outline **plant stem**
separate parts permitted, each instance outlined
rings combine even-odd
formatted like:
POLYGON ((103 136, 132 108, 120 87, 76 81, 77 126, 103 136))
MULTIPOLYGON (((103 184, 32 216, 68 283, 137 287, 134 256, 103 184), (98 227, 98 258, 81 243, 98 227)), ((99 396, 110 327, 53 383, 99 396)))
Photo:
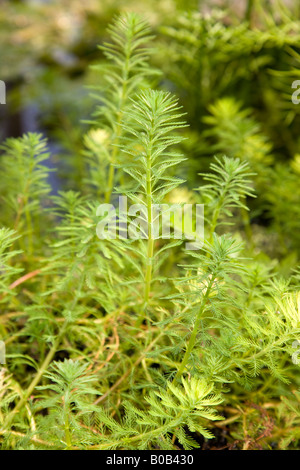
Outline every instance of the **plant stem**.
POLYGON ((252 11, 253 13, 254 5, 254 0, 248 0, 245 16, 245 20, 249 22, 251 28, 252 11))
POLYGON ((22 438, 26 438, 27 439, 34 444, 45 446, 54 447, 55 445, 56 444, 34 437, 29 437, 26 434, 10 430, 7 430, 3 429, 5 430, 0 430, 0 435, 5 435, 6 433, 10 435, 22 438))
POLYGON ((6 420, 3 425, 4 429, 8 427, 11 423, 14 417, 23 406, 33 391, 40 381, 44 373, 48 367, 54 356, 67 327, 67 322, 66 320, 59 334, 54 342, 45 359, 38 372, 27 389, 23 396, 19 401, 15 407, 9 414, 6 420))
POLYGON ((153 200, 152 191, 152 169, 151 165, 152 155, 152 134, 150 134, 150 140, 147 152, 146 184, 146 188, 147 194, 146 198, 147 220, 147 235, 148 237, 147 246, 146 269, 144 281, 144 295, 143 308, 141 313, 137 320, 135 326, 138 327, 140 326, 144 318, 144 314, 148 307, 151 289, 152 275, 153 264, 154 244, 154 236, 152 228, 153 223, 152 204, 153 200))
POLYGON ((147 214, 148 232, 147 255, 147 262, 145 278, 144 301, 145 308, 147 306, 149 301, 149 297, 151 289, 152 271, 153 259, 154 245, 154 241, 152 229, 152 195, 151 172, 151 155, 148 155, 147 162, 147 214))
POLYGON ((186 349, 183 359, 179 368, 173 380, 173 383, 179 379, 183 373, 195 344, 203 313, 208 299, 213 285, 215 281, 215 276, 212 276, 203 298, 196 320, 186 349))
POLYGON ((69 408, 67 404, 65 406, 65 427, 64 425, 65 433, 65 438, 67 446, 67 449, 70 449, 72 446, 71 435, 70 431, 69 416, 69 408))
POLYGON ((129 60, 130 58, 131 40, 128 45, 125 60, 123 72, 123 78, 122 89, 117 116, 116 125, 116 130, 113 149, 108 174, 108 182, 107 189, 105 193, 105 203, 109 203, 113 189, 114 185, 114 179, 115 171, 114 166, 116 159, 118 149, 117 145, 119 141, 121 134, 122 129, 121 124, 124 111, 124 107, 127 99, 127 86, 129 71, 129 60))
MULTIPOLYGON (((109 167, 108 180, 108 188, 105 194, 105 203, 109 203, 110 201, 112 191, 114 182, 114 168, 113 164, 115 159, 112 156, 112 160, 109 167)), ((113 153, 115 153, 115 148, 114 151, 113 153)))
POLYGON ((221 208, 223 203, 223 199, 222 196, 219 200, 218 204, 214 211, 212 220, 211 224, 210 233, 208 240, 210 244, 212 243, 213 239, 213 235, 215 231, 221 208))
POLYGON ((98 404, 106 399, 109 394, 114 390, 129 376, 133 369, 139 365, 145 357, 148 352, 150 351, 155 344, 161 337, 165 333, 160 333, 146 348, 142 354, 137 359, 134 363, 132 369, 128 369, 115 383, 106 393, 97 399, 94 403, 94 405, 98 404))

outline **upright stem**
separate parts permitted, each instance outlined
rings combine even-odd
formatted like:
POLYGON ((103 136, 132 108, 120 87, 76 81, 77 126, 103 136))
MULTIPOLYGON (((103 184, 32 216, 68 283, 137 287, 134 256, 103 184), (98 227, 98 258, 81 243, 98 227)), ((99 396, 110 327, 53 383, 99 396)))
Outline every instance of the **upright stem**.
POLYGON ((28 254, 31 255, 32 255, 33 251, 33 234, 32 221, 31 214, 28 208, 28 202, 26 201, 25 209, 25 213, 28 231, 28 254))
POLYGON ((144 295, 143 310, 138 318, 135 326, 139 327, 142 322, 144 318, 144 313, 149 303, 151 288, 152 277, 153 261, 154 247, 153 228, 152 223, 153 225, 152 203, 153 199, 152 194, 152 170, 151 166, 152 150, 152 143, 150 138, 150 143, 148 148, 147 155, 146 181, 147 195, 146 203, 147 207, 147 235, 148 237, 147 246, 146 269, 144 281, 144 295))
POLYGON ((108 178, 108 187, 105 193, 105 203, 109 203, 110 201, 112 191, 114 182, 114 174, 113 157, 109 167, 108 178))
POLYGON ((252 11, 253 13, 254 4, 254 0, 248 0, 245 16, 245 20, 249 22, 251 28, 252 11))
POLYGON ((64 424, 65 434, 65 438, 67 446, 67 449, 69 449, 72 447, 72 443, 70 430, 69 415, 69 408, 68 404, 65 404, 65 420, 64 424))
POLYGON ((209 243, 212 243, 213 239, 213 235, 215 231, 220 213, 220 212, 223 202, 224 199, 222 195, 219 200, 217 206, 214 211, 212 220, 211 225, 209 239, 208 238, 209 243))
POLYGON ((146 307, 148 303, 151 287, 153 258, 154 244, 153 232, 152 227, 152 193, 151 170, 151 155, 149 151, 147 158, 147 171, 146 175, 147 181, 147 210, 148 232, 147 255, 147 262, 145 280, 144 299, 144 303, 146 307))
POLYGON ((212 276, 202 301, 192 332, 188 343, 187 348, 180 366, 173 380, 173 382, 177 381, 182 375, 187 364, 195 344, 198 332, 202 318, 202 315, 212 288, 213 284, 215 280, 215 276, 212 276))
MULTIPOLYGON (((20 221, 23 214, 25 213, 26 223, 27 223, 28 237, 28 251, 31 255, 33 251, 32 232, 33 233, 32 225, 32 221, 31 214, 28 208, 28 204, 30 188, 31 182, 29 177, 24 190, 24 194, 18 206, 18 209, 14 224, 14 231, 18 231, 20 221)), ((33 171, 33 166, 31 163, 30 170, 31 175, 33 171)), ((20 240, 20 245, 23 241, 23 236, 20 240)), ((25 244, 23 248, 26 252, 25 244)))
POLYGON ((113 189, 114 185, 114 179, 115 171, 114 166, 117 155, 118 148, 117 146, 121 133, 122 129, 121 125, 125 103, 126 103, 127 93, 128 69, 129 62, 130 56, 131 42, 129 42, 127 50, 123 72, 123 79, 122 88, 116 124, 116 132, 114 141, 114 145, 112 153, 111 160, 109 167, 107 189, 105 193, 105 203, 109 203, 113 189))

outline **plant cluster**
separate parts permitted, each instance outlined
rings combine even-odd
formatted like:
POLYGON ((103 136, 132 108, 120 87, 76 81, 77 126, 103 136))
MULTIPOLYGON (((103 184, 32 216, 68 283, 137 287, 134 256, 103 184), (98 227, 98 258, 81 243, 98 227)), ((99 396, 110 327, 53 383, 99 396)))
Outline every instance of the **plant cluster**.
MULTIPOLYGON (((0 371, 0 440, 2 449, 122 449, 180 449, 203 448, 221 433, 226 437, 226 448, 248 449, 299 448, 299 393, 300 301, 298 259, 295 253, 292 273, 285 274, 256 244, 249 207, 259 208, 261 196, 275 226, 284 225, 280 234, 285 247, 285 235, 297 253, 297 233, 290 237, 290 225, 299 223, 278 199, 278 186, 264 195, 262 189, 270 173, 274 179, 282 174, 273 163, 272 147, 249 110, 245 111, 232 99, 220 99, 209 108, 205 121, 208 127, 203 137, 217 156, 212 158, 206 173, 201 167, 191 182, 197 182, 193 191, 182 177, 181 167, 188 167, 191 131, 187 129, 184 109, 170 92, 155 87, 161 72, 150 64, 152 35, 148 24, 135 13, 126 13, 116 18, 109 29, 110 40, 101 47, 106 59, 100 66, 100 85, 94 88, 95 111, 88 123, 90 127, 82 138, 81 165, 83 190, 68 188, 52 195, 48 180, 49 175, 47 142, 41 134, 31 133, 7 140, 1 147, 0 314, 0 339, 5 342, 6 360, 0 371), (205 206, 205 237, 199 250, 185 251, 184 239, 176 239, 176 219, 171 219, 169 241, 154 231, 153 205, 178 201, 182 204, 191 201, 205 206), (145 228, 145 237, 123 238, 121 230, 115 239, 97 237, 98 204, 112 204, 123 194, 130 203, 142 207, 136 229, 145 228)), ((286 171, 295 186, 295 193, 300 194, 293 177, 298 159, 286 171)), ((220 26, 209 40, 213 42, 225 35, 226 27, 220 26)), ((300 211, 293 205, 289 211, 300 211)))

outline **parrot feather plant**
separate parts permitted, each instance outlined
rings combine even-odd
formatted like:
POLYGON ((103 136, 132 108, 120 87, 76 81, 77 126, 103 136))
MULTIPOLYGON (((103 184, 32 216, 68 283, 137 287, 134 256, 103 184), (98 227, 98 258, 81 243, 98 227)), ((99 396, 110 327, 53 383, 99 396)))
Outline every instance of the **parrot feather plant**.
POLYGON ((165 207, 185 182, 180 177, 180 165, 189 157, 181 154, 181 144, 185 136, 184 111, 174 96, 167 91, 150 88, 156 72, 150 65, 148 44, 152 39, 149 26, 134 13, 117 17, 110 29, 111 41, 102 47, 107 61, 99 67, 104 73, 104 82, 93 96, 99 101, 90 128, 84 137, 87 191, 83 194, 74 190, 60 190, 56 196, 49 195, 46 141, 39 135, 31 134, 9 140, 3 145, 0 165, 2 174, 0 249, 0 334, 7 354, 0 370, 0 444, 2 449, 166 450, 204 448, 222 432, 226 435, 226 447, 253 448, 258 444, 267 450, 274 440, 281 449, 299 445, 299 367, 294 348, 300 336, 300 305, 297 273, 289 279, 280 278, 261 258, 252 259, 244 245, 245 233, 239 223, 241 211, 247 211, 247 200, 254 196, 253 173, 248 163, 234 156, 220 156, 213 161, 202 185, 193 192, 194 201, 204 205, 205 238, 197 249, 186 249, 184 237, 178 239, 178 219, 170 217, 169 238, 164 237, 155 224, 159 218, 152 208, 157 206, 165 207), (139 209, 139 217, 115 211, 105 236, 101 237, 99 227, 105 218, 99 207, 110 208, 122 196, 139 209), (115 224, 119 225, 114 236, 108 236, 115 224), (123 225, 130 228, 125 237, 123 225))

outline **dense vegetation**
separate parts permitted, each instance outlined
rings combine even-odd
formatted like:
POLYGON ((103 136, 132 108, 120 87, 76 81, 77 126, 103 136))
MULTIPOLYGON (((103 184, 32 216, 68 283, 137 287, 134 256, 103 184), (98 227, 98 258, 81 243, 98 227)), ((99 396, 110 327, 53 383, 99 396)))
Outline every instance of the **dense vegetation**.
MULTIPOLYGON (((292 101, 292 83, 300 77, 300 14, 298 5, 287 7, 284 2, 245 2, 245 10, 239 14, 224 9, 202 10, 192 3, 188 12, 181 1, 168 1, 154 14, 154 3, 144 1, 145 15, 119 10, 118 2, 103 4, 99 14, 94 2, 73 2, 82 36, 68 35, 62 26, 55 36, 55 2, 35 8, 6 1, 0 14, 2 49, 14 59, 1 66, 1 78, 9 84, 3 122, 0 161, 0 338, 6 361, 0 368, 0 444, 2 449, 233 449, 300 449, 300 182, 299 108, 292 101), (186 250, 187 237, 176 237, 179 221, 171 217, 170 240, 154 230, 153 204, 204 204, 204 239, 195 250, 186 250), (125 238, 121 228, 116 237, 99 238, 100 204, 118 204, 119 196, 126 196, 129 204, 140 204, 139 222, 131 230, 145 230, 145 237, 125 238), (34 103, 37 108, 38 128, 20 135, 6 124, 34 103), (33 25, 39 25, 46 12, 52 20, 38 44, 34 42, 33 25), (65 64, 59 69, 57 56, 65 64), (100 50, 94 45, 102 39, 100 50)), ((116 212, 118 221, 132 223, 132 217, 116 212)), ((186 213, 184 222, 194 231, 194 221, 186 213)))

